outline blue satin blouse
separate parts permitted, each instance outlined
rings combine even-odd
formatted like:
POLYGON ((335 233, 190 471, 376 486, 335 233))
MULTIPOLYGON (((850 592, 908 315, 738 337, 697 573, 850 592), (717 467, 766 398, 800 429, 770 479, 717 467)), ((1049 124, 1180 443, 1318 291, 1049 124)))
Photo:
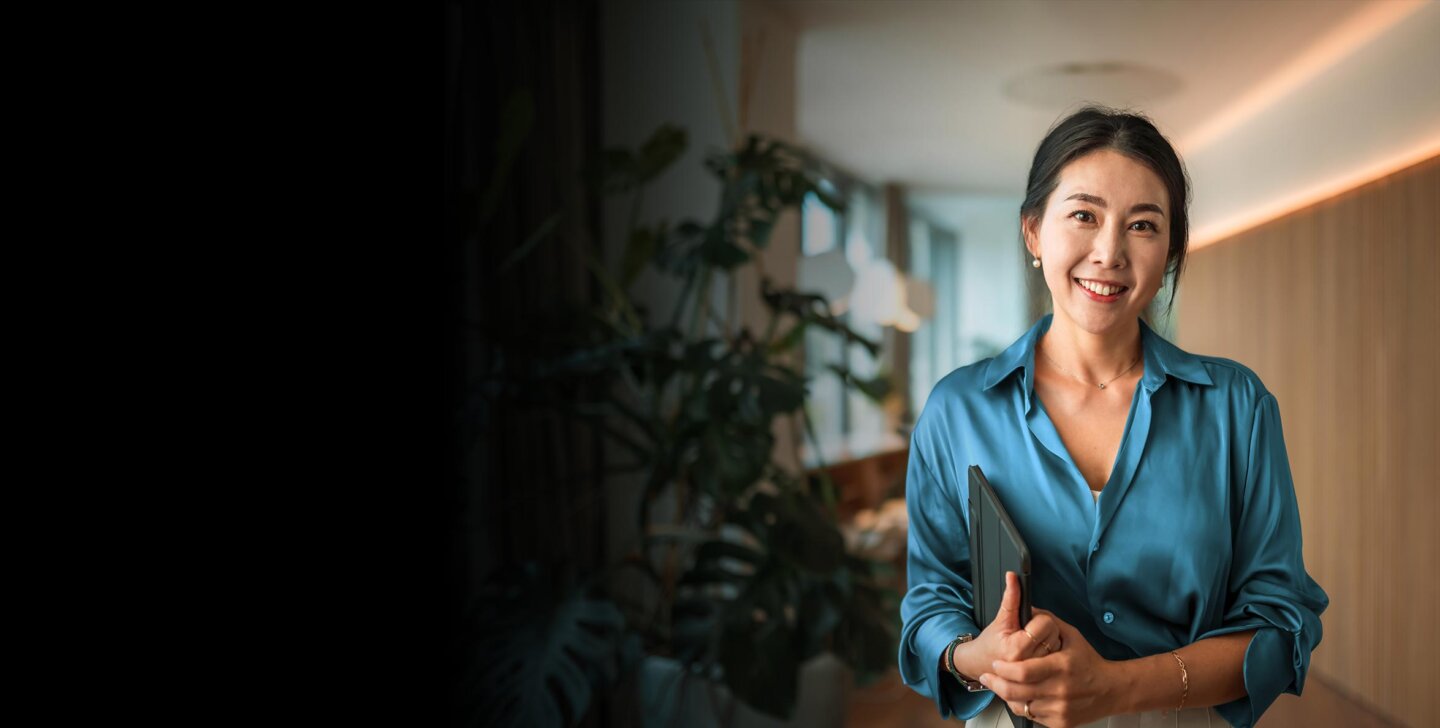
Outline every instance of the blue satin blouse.
POLYGON ((907 593, 903 599, 899 670, 905 684, 935 701, 941 717, 974 718, 996 697, 993 692, 968 693, 940 664, 940 653, 957 634, 980 631, 973 617, 968 530, 967 467, 980 465, 1032 550, 1032 602, 1075 626, 1103 658, 1122 661, 1167 652, 1209 637, 1257 628, 1244 658, 1245 697, 1214 707, 1232 726, 1252 726, 1282 691, 1300 695, 1330 598, 1304 569, 1300 518, 1276 400, 1253 371, 1230 359, 1186 353, 1140 322, 1144 372, 1134 394, 1112 473, 1097 502, 1033 389, 1035 344, 1054 318, 1049 313, 1001 354, 955 370, 934 386, 912 433, 906 487, 909 520, 907 593))

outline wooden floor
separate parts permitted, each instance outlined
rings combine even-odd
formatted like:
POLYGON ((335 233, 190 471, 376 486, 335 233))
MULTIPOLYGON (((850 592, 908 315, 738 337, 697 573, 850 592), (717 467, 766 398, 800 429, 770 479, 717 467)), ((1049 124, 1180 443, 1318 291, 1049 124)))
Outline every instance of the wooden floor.
MULTIPOLYGON (((1356 701, 1345 696, 1313 674, 1308 676, 1303 698, 1283 693, 1263 715, 1257 726, 1268 728, 1402 728, 1402 724, 1389 721, 1356 701)), ((955 728, 963 725, 963 721, 940 719, 933 701, 914 692, 901 682, 897 673, 893 671, 886 680, 852 691, 847 705, 846 728, 955 728)))

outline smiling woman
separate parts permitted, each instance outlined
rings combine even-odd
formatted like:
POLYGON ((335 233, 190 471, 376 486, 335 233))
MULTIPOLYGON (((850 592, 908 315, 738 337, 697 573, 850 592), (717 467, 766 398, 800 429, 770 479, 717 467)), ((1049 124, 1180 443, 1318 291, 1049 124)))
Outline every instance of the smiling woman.
POLYGON ((1147 164, 1115 149, 1098 149, 1065 165, 1050 196, 1060 201, 1025 216, 1023 227, 1028 249, 1036 262, 1044 264, 1044 277, 1054 296, 1055 310, 1093 334, 1115 328, 1114 324, 1141 315, 1163 285, 1166 267, 1172 253, 1166 213, 1168 193, 1162 180, 1147 164), (1096 307, 1088 302, 1108 304, 1096 307))
MULTIPOLYGON (((1300 695, 1329 597, 1304 569, 1298 509, 1276 400, 1255 373, 1235 360, 1186 353, 1154 331, 1142 317, 1169 277, 1173 291, 1186 255, 1188 185, 1179 156, 1149 120, 1133 114, 1087 107, 1054 126, 1036 152, 1020 217, 1023 240, 1047 286, 1054 307, 1006 351, 949 373, 931 392, 912 435, 906 493, 910 530, 899 666, 905 684, 934 700, 942 717, 957 716, 982 726, 1020 724, 1027 718, 1049 727, 1253 725, 1282 691, 1300 695), (1021 625, 1012 609, 981 629, 973 610, 965 473, 971 464, 982 467, 1031 550, 1033 620, 1021 625)), ((1018 604, 1019 580, 1010 580, 1006 603, 1018 604)))

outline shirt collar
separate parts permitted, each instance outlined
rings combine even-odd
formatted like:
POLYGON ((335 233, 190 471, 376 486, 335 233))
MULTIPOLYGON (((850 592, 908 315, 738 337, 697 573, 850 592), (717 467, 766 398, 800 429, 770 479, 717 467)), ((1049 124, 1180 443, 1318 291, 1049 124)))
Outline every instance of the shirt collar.
MULTIPOLYGON (((1182 350, 1157 333, 1142 319, 1137 319, 1140 327, 1145 368, 1140 384, 1150 392, 1156 391, 1169 376, 1201 385, 1213 385, 1213 381, 1206 370, 1201 358, 1182 350)), ((1030 329, 1005 350, 991 360, 986 370, 983 389, 988 390, 1004 380, 1017 369, 1023 369, 1026 398, 1033 390, 1033 377, 1036 343, 1053 321, 1053 313, 1049 313, 1036 322, 1030 329)))

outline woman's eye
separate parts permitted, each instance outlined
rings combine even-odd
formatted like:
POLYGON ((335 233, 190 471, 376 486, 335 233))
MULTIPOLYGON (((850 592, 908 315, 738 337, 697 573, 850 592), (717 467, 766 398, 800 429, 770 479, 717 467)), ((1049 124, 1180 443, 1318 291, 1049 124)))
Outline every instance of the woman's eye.
POLYGON ((1149 230, 1153 232, 1158 232, 1158 228, 1153 222, 1147 221, 1137 221, 1136 225, 1148 226, 1149 230))
POLYGON ((1075 218, 1082 222, 1093 222, 1093 216, 1089 211, 1080 210, 1072 213, 1071 217, 1075 218))

